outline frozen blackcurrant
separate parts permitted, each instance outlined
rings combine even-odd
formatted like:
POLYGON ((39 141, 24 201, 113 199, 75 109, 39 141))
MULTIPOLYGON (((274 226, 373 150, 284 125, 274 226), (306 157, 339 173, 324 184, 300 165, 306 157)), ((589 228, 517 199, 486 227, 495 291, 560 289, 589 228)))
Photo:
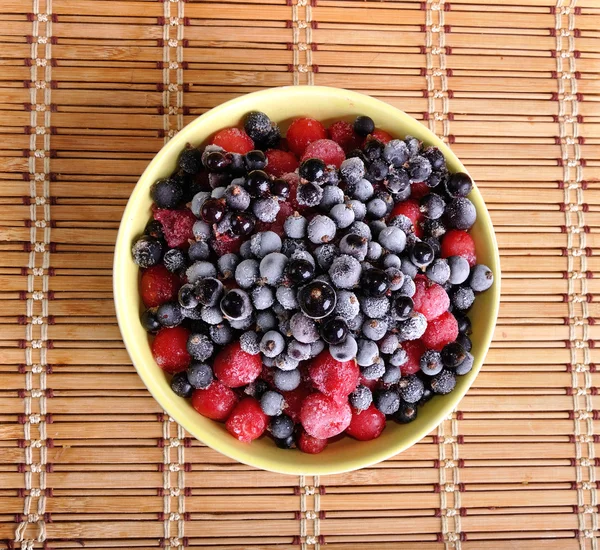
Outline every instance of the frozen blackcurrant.
POLYGON ((324 341, 330 344, 335 345, 344 341, 348 334, 348 328, 346 322, 340 318, 333 318, 324 322, 321 327, 321 335, 324 341))
POLYGON ((313 278, 315 273, 315 268, 314 264, 307 260, 303 259, 294 259, 289 264, 287 273, 292 282, 297 283, 303 283, 307 282, 313 278))
POLYGON ((321 281, 313 281, 302 288, 298 295, 298 300, 300 307, 307 317, 318 319, 328 316, 334 309, 336 304, 336 293, 332 286, 325 282, 321 281))
POLYGON ((362 292, 367 296, 374 297, 380 297, 385 295, 390 286, 390 282, 387 273, 377 268, 373 268, 371 269, 367 269, 362 275, 360 284, 362 292))

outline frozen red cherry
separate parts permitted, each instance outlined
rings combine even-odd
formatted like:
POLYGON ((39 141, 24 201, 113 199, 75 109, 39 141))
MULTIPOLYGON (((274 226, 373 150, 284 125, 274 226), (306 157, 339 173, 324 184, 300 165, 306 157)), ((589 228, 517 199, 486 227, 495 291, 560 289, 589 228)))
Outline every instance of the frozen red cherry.
POLYGON ((228 387, 218 381, 213 381, 208 388, 195 390, 192 396, 192 405, 197 412, 208 418, 219 421, 224 421, 228 418, 235 406, 238 400, 237 395, 228 387))
POLYGON ((288 145, 291 151, 300 157, 304 152, 307 146, 311 143, 318 140, 327 138, 327 133, 323 125, 317 120, 310 118, 300 118, 293 121, 288 130, 286 136, 288 145))
POLYGON ((361 441, 367 441, 379 437, 385 427, 386 419, 385 415, 378 410, 372 403, 367 409, 360 411, 353 411, 350 424, 346 430, 347 434, 361 441))
POLYGON ((316 438, 322 439, 326 439, 342 433, 349 426, 352 416, 351 409, 347 401, 340 403, 321 393, 314 393, 306 398, 301 406, 300 419, 304 430, 310 435, 316 438))
POLYGON ((360 372, 355 360, 340 362, 333 358, 328 350, 325 350, 312 361, 309 367, 309 374, 315 388, 338 402, 343 402, 347 397, 356 387, 358 383, 360 372))
POLYGON ((310 454, 319 454, 327 447, 328 443, 328 439, 319 439, 312 436, 308 434, 303 430, 298 438, 297 445, 300 450, 305 453, 310 454))
POLYGON ((262 435, 266 429, 268 421, 268 417, 262 410, 258 401, 254 398, 248 397, 239 402, 234 408, 226 422, 226 428, 228 432, 242 442, 248 443, 262 435))
POLYGON ((190 332, 186 329, 182 327, 174 327, 172 328, 162 328, 156 335, 152 343, 151 349, 154 359, 161 369, 169 373, 176 373, 186 370, 191 361, 191 357, 187 350, 187 342, 190 332))
POLYGON ((223 348, 215 358, 213 369, 215 376, 228 387, 234 388, 244 386, 254 381, 262 373, 262 363, 260 355, 252 355, 242 350, 240 342, 234 342, 223 348))

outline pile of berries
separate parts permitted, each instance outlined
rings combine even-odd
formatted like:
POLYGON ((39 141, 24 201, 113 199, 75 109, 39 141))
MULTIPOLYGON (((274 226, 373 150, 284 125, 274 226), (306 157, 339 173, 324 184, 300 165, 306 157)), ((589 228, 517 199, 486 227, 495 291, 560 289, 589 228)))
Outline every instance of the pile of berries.
POLYGON ((325 448, 329 439, 343 432, 361 441, 379 437, 388 418, 404 424, 415 419, 419 407, 437 394, 451 393, 458 377, 471 371, 474 361, 471 351, 469 311, 477 294, 493 285, 492 270, 476 261, 474 242, 468 232, 476 220, 476 209, 467 197, 474 185, 466 173, 449 174, 442 152, 409 136, 399 140, 378 129, 368 116, 359 116, 352 124, 340 120, 327 129, 317 120, 302 117, 291 124, 285 138, 264 112, 248 113, 243 127, 220 130, 204 148, 187 147, 181 154, 176 172, 156 182, 151 190, 154 218, 132 248, 134 260, 142 268, 141 293, 146 308, 140 322, 154 337, 151 350, 158 365, 172 376, 171 387, 178 396, 191 398, 193 407, 202 415, 224 423, 231 434, 246 443, 269 432, 278 446, 316 454, 325 448))

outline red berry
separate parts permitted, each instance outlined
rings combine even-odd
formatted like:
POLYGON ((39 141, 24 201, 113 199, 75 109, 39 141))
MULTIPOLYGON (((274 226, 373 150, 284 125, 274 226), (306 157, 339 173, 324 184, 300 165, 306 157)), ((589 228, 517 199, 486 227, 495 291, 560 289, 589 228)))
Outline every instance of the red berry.
POLYGON ((454 316, 450 312, 446 311, 437 318, 429 322, 426 330, 422 337, 422 342, 426 347, 440 352, 444 346, 455 341, 458 336, 458 324, 454 316))
POLYGON ((431 188, 424 182, 418 182, 411 185, 411 195, 410 195, 412 199, 418 200, 427 195, 431 193, 431 188))
POLYGON ((361 146, 361 138, 354 132, 353 125, 345 121, 338 121, 329 128, 329 132, 331 139, 340 145, 345 152, 348 152, 361 146))
POLYGON ((262 368, 262 363, 260 355, 252 355, 242 350, 239 342, 234 342, 223 348, 215 358, 213 366, 213 370, 216 377, 227 386, 232 388, 244 386, 252 382, 261 374, 262 368))
POLYGON ((342 362, 338 361, 333 358, 327 349, 313 359, 309 367, 309 375, 315 388, 338 402, 342 402, 347 400, 347 396, 356 388, 360 374, 360 370, 354 360, 342 362))
POLYGON ((417 276, 415 279, 415 293, 412 298, 414 303, 414 310, 424 315, 428 322, 438 317, 448 309, 450 302, 448 295, 442 286, 432 282, 424 276, 417 276))
POLYGON ((299 164, 297 158, 293 153, 276 149, 270 149, 266 151, 266 156, 268 163, 265 169, 266 172, 276 177, 282 176, 287 173, 293 172, 298 168, 299 164))
POLYGON ((298 174, 292 172, 284 175, 283 179, 287 181, 290 187, 290 193, 288 202, 294 210, 301 211, 307 207, 298 204, 297 199, 297 189, 299 182, 299 178, 298 174))
POLYGON ((170 373, 176 373, 186 370, 192 360, 187 350, 187 342, 190 332, 186 329, 182 327, 175 327, 173 328, 162 328, 156 335, 151 346, 151 351, 156 362, 163 371, 170 373))
POLYGON ((319 139, 323 139, 327 138, 327 132, 320 122, 311 118, 300 118, 293 121, 287 132, 286 137, 289 149, 299 157, 303 154, 305 149, 310 143, 319 139))
POLYGON ((399 215, 403 215, 409 218, 413 223, 415 231, 415 235, 420 238, 423 233, 419 223, 422 220, 423 216, 420 210, 419 202, 413 199, 409 199, 397 204, 393 209, 390 216, 392 218, 399 215))
POLYGON ((454 229, 447 232, 443 237, 441 243, 441 257, 446 258, 452 256, 461 256, 466 259, 472 268, 477 262, 474 242, 471 236, 466 231, 456 230, 454 229))
POLYGON ((310 435, 316 438, 325 439, 337 435, 345 430, 350 423, 352 417, 351 408, 347 402, 339 403, 327 396, 321 393, 313 393, 305 399, 301 407, 300 418, 304 430, 310 435))
POLYGON ((245 132, 245 131, 235 127, 221 130, 214 135, 211 142, 212 144, 220 146, 226 151, 234 153, 245 154, 254 149, 254 142, 245 132))
POLYGON ((218 381, 213 381, 208 388, 195 390, 192 396, 192 405, 197 412, 204 416, 217 421, 224 421, 228 418, 235 406, 238 400, 237 395, 229 388, 218 381))
POLYGON ((367 379, 362 376, 359 379, 359 384, 367 387, 372 390, 374 390, 378 385, 378 380, 367 379))
MULTIPOLYGON (((373 133, 368 136, 365 140, 365 142, 371 139, 374 139, 386 144, 393 139, 394 139, 392 135, 380 129, 375 129, 373 133)), ((363 145, 364 147, 364 142, 363 145)))
POLYGON ((400 367, 402 377, 417 373, 420 369, 420 359, 422 355, 426 350, 426 348, 420 340, 415 340, 406 342, 401 345, 408 355, 408 359, 406 363, 400 367))
POLYGON ((194 238, 193 233, 193 227, 197 219, 191 211, 187 208, 181 210, 155 209, 153 215, 155 219, 161 222, 167 243, 170 248, 189 248, 189 240, 194 238))
POLYGON ((228 432, 242 442, 248 443, 262 435, 266 429, 268 420, 259 403, 256 399, 249 397, 239 402, 234 408, 226 422, 226 428, 228 432))
POLYGON ((175 300, 181 283, 178 276, 169 272, 163 264, 158 264, 147 269, 142 273, 140 289, 142 299, 146 307, 155 307, 167 302, 175 300))
POLYGON ((298 439, 297 444, 299 450, 305 453, 310 454, 317 454, 323 451, 327 447, 328 443, 328 439, 320 439, 313 437, 309 435, 304 431, 302 431, 298 439))
POLYGON ((360 441, 367 441, 379 437, 385 427, 386 421, 385 415, 378 410, 372 403, 366 410, 360 411, 353 411, 350 424, 346 430, 347 434, 360 441))
POLYGON ((284 392, 282 392, 286 404, 284 412, 295 422, 299 422, 300 418, 300 413, 302 405, 306 397, 312 393, 308 386, 302 383, 295 390, 284 392))
POLYGON ((309 144, 306 148, 302 156, 301 161, 304 161, 310 158, 317 158, 323 160, 326 165, 333 165, 338 169, 340 168, 341 164, 346 158, 343 149, 334 141, 327 139, 320 139, 309 144))
POLYGON ((280 235, 283 235, 283 226, 286 219, 293 214, 294 210, 292 206, 287 202, 280 202, 280 209, 277 215, 275 222, 271 226, 270 230, 275 232, 280 235))
POLYGON ((211 240, 211 245, 213 249, 218 256, 222 256, 228 253, 238 253, 243 241, 241 237, 235 237, 224 233, 216 235, 214 239, 211 240))

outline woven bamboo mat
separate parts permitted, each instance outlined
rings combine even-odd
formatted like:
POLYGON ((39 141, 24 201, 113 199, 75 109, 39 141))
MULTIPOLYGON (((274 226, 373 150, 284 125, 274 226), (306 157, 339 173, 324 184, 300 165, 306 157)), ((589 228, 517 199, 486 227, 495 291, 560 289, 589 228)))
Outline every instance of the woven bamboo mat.
POLYGON ((591 276, 600 269, 600 78, 600 3, 596 0, 555 4, 550 0, 379 2, 352 0, 252 0, 206 1, 0 0, 0 66, 0 548, 180 548, 229 549, 308 548, 393 550, 598 549, 598 474, 600 439, 594 341, 600 337, 600 279, 591 276), (161 411, 140 382, 121 343, 111 296, 112 249, 123 208, 135 181, 155 152, 183 125, 216 104, 252 90, 290 84, 316 84, 346 87, 372 94, 410 113, 447 140, 475 177, 487 201, 497 232, 503 263, 503 300, 496 334, 483 371, 455 414, 415 447, 376 467, 332 477, 293 477, 258 471, 233 462, 190 438, 161 411))

